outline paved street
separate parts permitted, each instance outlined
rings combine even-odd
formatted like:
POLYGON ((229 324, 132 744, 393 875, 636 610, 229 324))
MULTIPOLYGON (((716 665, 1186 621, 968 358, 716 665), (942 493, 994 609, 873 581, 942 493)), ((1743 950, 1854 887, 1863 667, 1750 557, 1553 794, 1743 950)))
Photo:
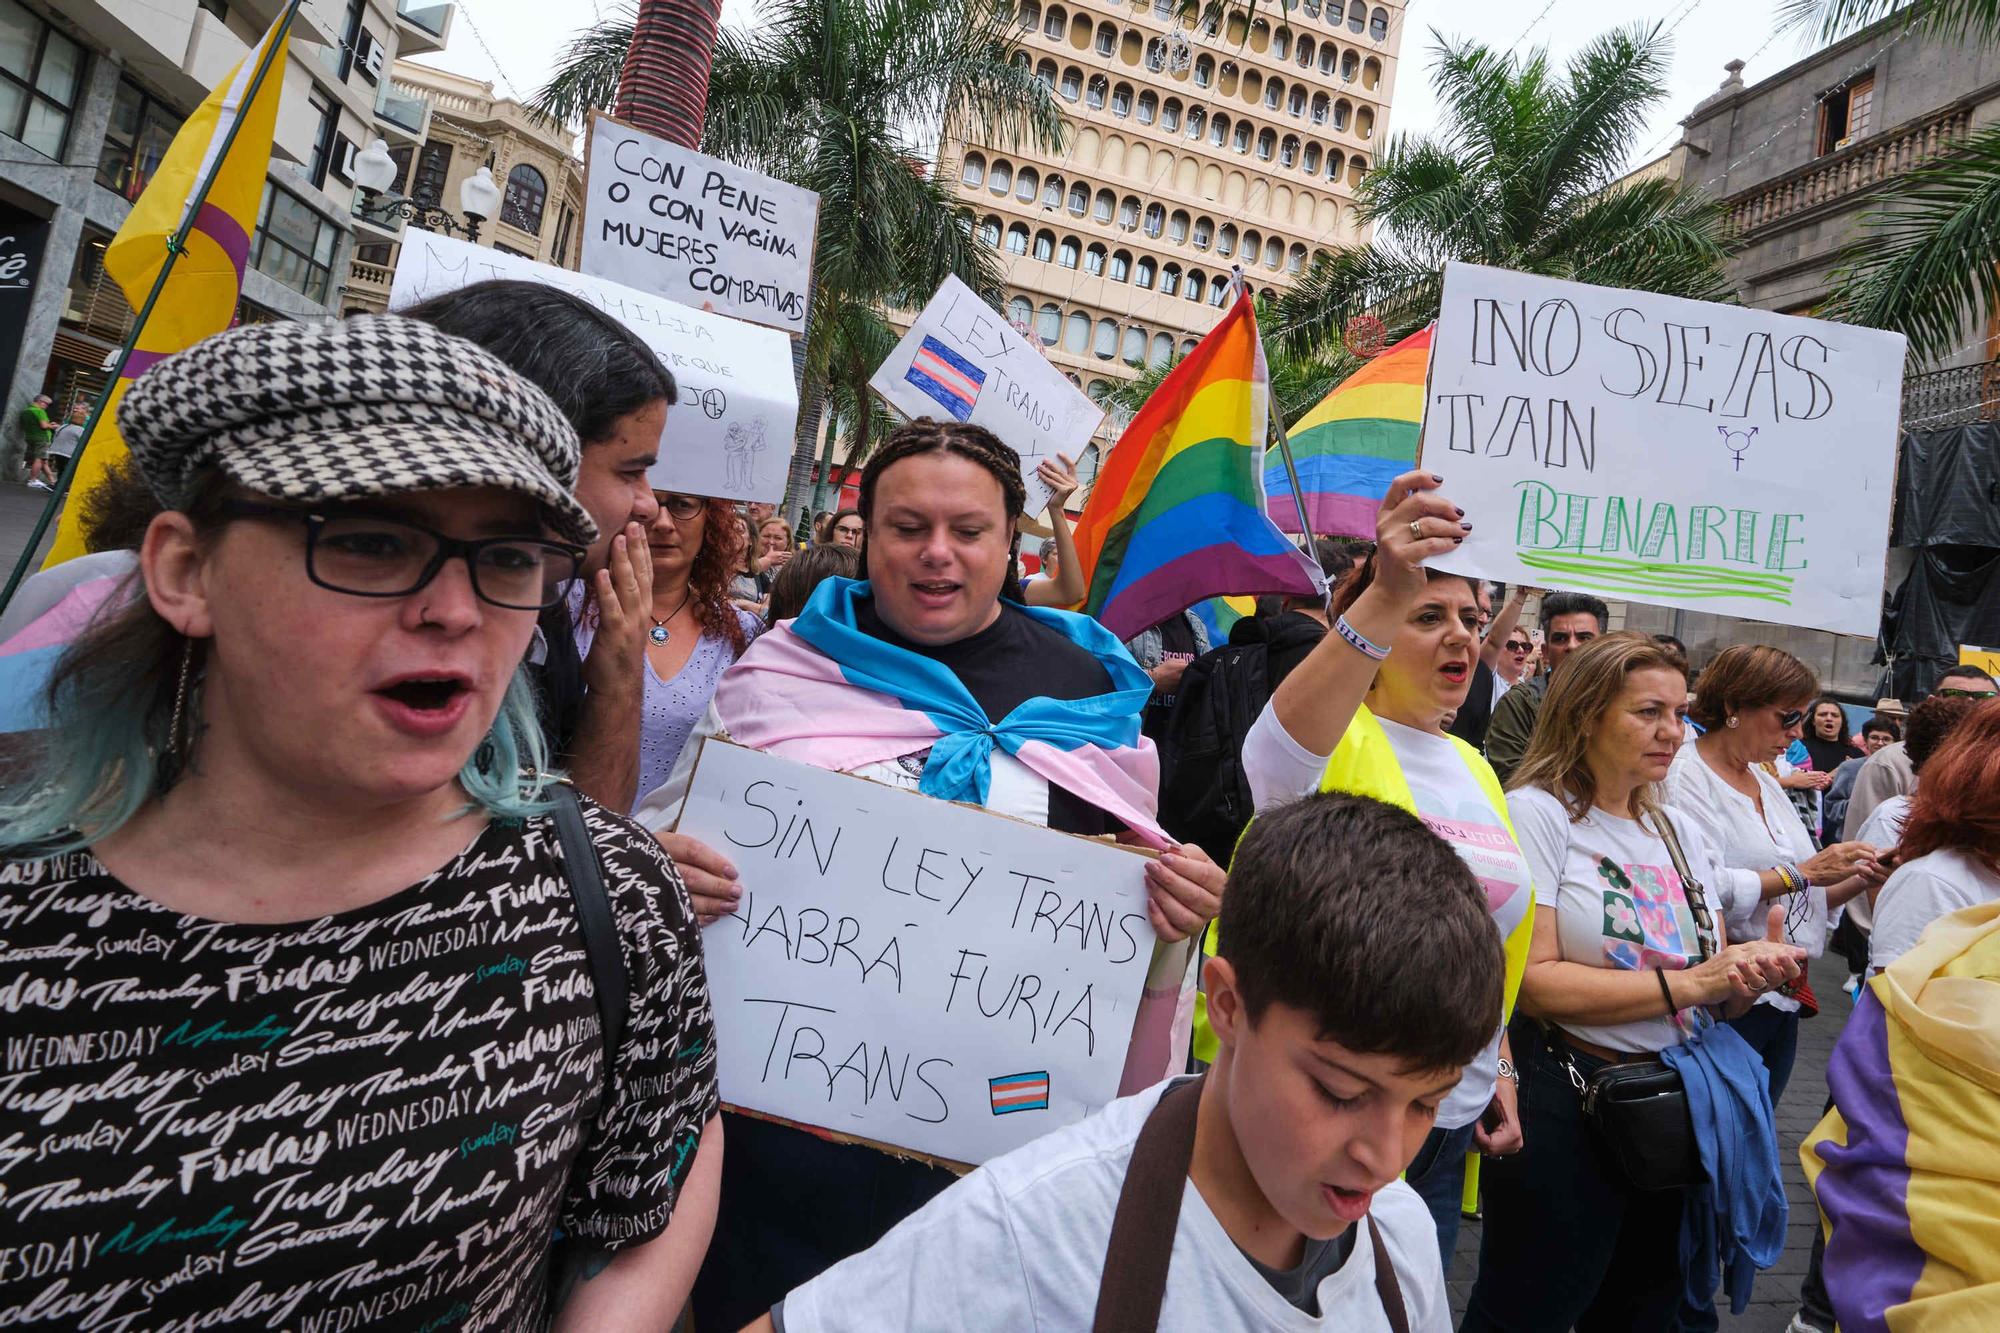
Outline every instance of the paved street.
MULTIPOLYGON (((0 587, 11 570, 49 497, 47 493, 13 482, 0 482, 0 587)), ((45 552, 54 532, 53 522, 40 550, 45 552)))
MULTIPOLYGON (((1798 1145, 1820 1120, 1825 1100, 1825 1072, 1831 1051, 1852 1006, 1841 985, 1846 975, 1845 962, 1831 952, 1811 964, 1810 979, 1823 1010, 1802 1025, 1795 1069, 1777 1113, 1781 1152, 1791 1210, 1786 1248, 1774 1266, 1759 1276, 1751 1304, 1737 1317, 1722 1308, 1720 1325, 1724 1333, 1782 1333, 1797 1307, 1798 1287, 1807 1265, 1817 1214, 1799 1162, 1798 1145)), ((1477 1266, 1480 1225, 1469 1221, 1462 1228, 1448 1277, 1454 1317, 1462 1313, 1477 1266)))

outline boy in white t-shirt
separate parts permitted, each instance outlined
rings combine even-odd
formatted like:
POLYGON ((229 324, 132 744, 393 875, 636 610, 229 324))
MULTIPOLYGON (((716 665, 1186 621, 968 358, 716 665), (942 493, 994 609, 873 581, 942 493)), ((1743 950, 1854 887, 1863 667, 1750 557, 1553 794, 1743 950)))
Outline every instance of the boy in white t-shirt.
MULTIPOLYGON (((1208 1010, 1221 1050, 1197 1088, 1175 1081, 1140 1093, 981 1167, 867 1249, 795 1290, 751 1332, 810 1333, 838 1330, 1090 1330, 1117 1212, 1140 1131, 1167 1090, 1186 1160, 1164 1154, 1167 1210, 1178 1179, 1179 1207, 1156 1328, 1219 1333, 1235 1330, 1449 1330, 1450 1317, 1434 1226, 1422 1201, 1398 1177, 1423 1142, 1442 1101, 1499 1022, 1504 961, 1477 879, 1450 847, 1410 814, 1369 798, 1335 793, 1310 796, 1260 815, 1237 848, 1223 902, 1218 953, 1203 965, 1208 1010)), ((1121 1247, 1109 1270, 1128 1278, 1159 1253, 1121 1247)))

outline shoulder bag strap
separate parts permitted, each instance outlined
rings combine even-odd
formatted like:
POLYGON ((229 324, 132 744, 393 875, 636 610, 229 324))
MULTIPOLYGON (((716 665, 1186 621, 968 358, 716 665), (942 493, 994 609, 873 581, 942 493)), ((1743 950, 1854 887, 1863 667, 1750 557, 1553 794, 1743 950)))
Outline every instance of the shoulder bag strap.
POLYGON ((1113 1218, 1094 1316, 1093 1333, 1152 1333, 1157 1328, 1195 1136, 1203 1075, 1165 1090, 1141 1128, 1130 1159, 1113 1218))
POLYGON ((574 788, 566 782, 554 782, 546 789, 554 805, 554 818, 574 908, 582 934, 593 981, 602 1034, 605 1091, 604 1102, 609 1104, 615 1059, 620 1048, 627 1007, 627 977, 618 931, 603 880, 601 865, 574 788))
POLYGON ((1702 961, 1707 961, 1711 955, 1710 940, 1713 936, 1713 918, 1706 897, 1704 887, 1691 871, 1673 825, 1663 809, 1656 808, 1654 812, 1659 831, 1682 883, 1684 895, 1696 920, 1696 945, 1702 961), (1710 924, 1704 930, 1701 919, 1709 916, 1710 924))
POLYGON ((1410 1327, 1406 1308, 1401 1295, 1399 1280, 1390 1258, 1378 1224, 1371 1216, 1366 1223, 1373 1255, 1375 1288, 1382 1305, 1392 1333, 1409 1333, 1410 1327))

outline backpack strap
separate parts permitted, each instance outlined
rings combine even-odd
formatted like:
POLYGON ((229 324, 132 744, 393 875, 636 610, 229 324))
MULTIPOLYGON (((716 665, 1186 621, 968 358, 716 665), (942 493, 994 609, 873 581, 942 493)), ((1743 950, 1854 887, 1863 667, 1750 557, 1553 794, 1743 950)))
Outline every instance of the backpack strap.
POLYGON ((554 805, 554 818, 566 876, 592 976, 602 1035, 604 1074, 603 1104, 609 1105, 613 1083, 613 1068, 621 1043, 628 1001, 627 976, 618 931, 603 880, 601 864, 584 819, 578 795, 567 780, 551 783, 546 790, 554 805))
POLYGON ((1390 1258, 1378 1224, 1371 1216, 1365 1223, 1371 1244, 1374 1267, 1374 1284, 1392 1333, 1410 1333, 1407 1311, 1402 1298, 1399 1280, 1390 1258))
POLYGON ((1167 1088, 1149 1114, 1135 1142, 1113 1218, 1094 1317, 1093 1333, 1153 1333, 1157 1328, 1195 1136, 1203 1075, 1167 1088))

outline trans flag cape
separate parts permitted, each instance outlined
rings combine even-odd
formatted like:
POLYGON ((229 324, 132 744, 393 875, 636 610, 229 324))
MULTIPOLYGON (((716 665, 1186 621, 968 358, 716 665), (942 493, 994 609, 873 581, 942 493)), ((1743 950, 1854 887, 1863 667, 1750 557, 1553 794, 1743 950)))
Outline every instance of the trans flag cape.
MULTIPOLYGON (((52 672, 71 642, 89 628, 101 612, 124 605, 120 590, 134 587, 128 570, 91 576, 77 583, 0 646, 0 733, 36 730, 48 726, 46 693, 52 672)), ((37 579, 59 579, 64 571, 38 575, 19 590, 17 604, 37 591, 37 579)))
MULTIPOLYGON (((1083 700, 1029 699, 998 721, 989 718, 951 672, 929 659, 875 639, 856 627, 855 606, 873 594, 868 583, 832 577, 818 586, 801 615, 760 635, 721 679, 712 702, 722 729, 733 742, 819 767, 844 772, 930 748, 919 790, 939 799, 985 804, 996 744, 1039 776, 1109 812, 1155 849, 1174 845, 1156 821, 1158 754, 1140 732, 1139 715, 1151 693, 1151 681, 1110 633, 1088 617, 1036 607, 1017 607, 1093 654, 1111 676, 1114 692, 1083 700)), ((1194 995, 1189 942, 1157 945, 1134 1023, 1119 1095, 1132 1094, 1184 1068, 1193 1019, 1194 995)))
POLYGON ((1825 1282, 1842 1333, 1987 1333, 2000 1327, 2000 1074, 2000 901, 1958 911, 1931 924, 1916 946, 1869 983, 1837 1043, 1827 1073, 1834 1106, 1802 1145, 1800 1154, 1825 1222, 1825 1282))
MULTIPOLYGON (((1434 323, 1392 346, 1351 375, 1290 428, 1289 436, 1305 510, 1314 533, 1374 539, 1376 512, 1394 477, 1415 466, 1434 323)), ((1286 532, 1298 532, 1299 508, 1293 501, 1291 481, 1280 452, 1275 447, 1266 455, 1265 478, 1271 520, 1286 532)))
POLYGON ((854 608, 873 593, 866 582, 835 578, 820 583, 801 615, 761 635, 721 680, 713 700, 723 728, 739 744, 839 772, 930 749, 919 790, 938 799, 986 804, 993 749, 997 745, 1038 775, 1111 814, 1151 845, 1164 849, 1173 842, 1156 824, 1158 754, 1140 732, 1140 714, 1151 692, 1151 681, 1109 631, 1086 616, 1034 607, 1016 607, 1095 656, 1111 676, 1114 692, 1084 700, 1029 699, 1000 720, 989 719, 952 672, 930 659, 876 639, 857 628, 854 608))
POLYGON ((1130 639, 1157 623, 1212 596, 1268 593, 1307 596, 1325 592, 1318 564, 1295 547, 1267 518, 1262 470, 1269 415, 1268 373, 1252 299, 1246 290, 1212 331, 1167 376, 1144 403, 1102 465, 1074 534, 1088 589, 1083 608, 1121 639, 1130 639))

